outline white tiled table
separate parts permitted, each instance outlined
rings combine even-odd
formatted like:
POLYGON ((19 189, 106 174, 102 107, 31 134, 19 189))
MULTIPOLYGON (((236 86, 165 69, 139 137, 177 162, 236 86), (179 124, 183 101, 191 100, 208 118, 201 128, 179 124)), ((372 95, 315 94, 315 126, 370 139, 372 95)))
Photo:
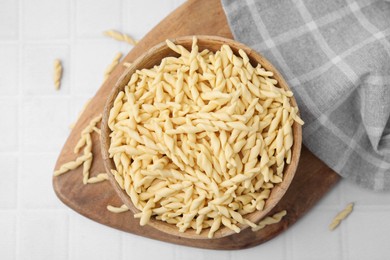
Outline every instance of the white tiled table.
POLYGON ((0 259, 187 259, 369 259, 390 259, 390 193, 379 194, 364 190, 342 181, 300 221, 280 236, 258 247, 237 251, 215 251, 190 248, 156 241, 121 232, 93 222, 67 208, 56 198, 51 185, 51 175, 58 154, 69 133, 68 125, 74 121, 84 102, 93 95, 102 82, 104 69, 119 50, 124 53, 132 49, 128 45, 103 37, 102 30, 115 29, 129 33, 139 39, 172 10, 185 0, 117 0, 113 1, 93 0, 0 0, 0 162, 1 168, 0 191, 0 259), (357 203, 354 212, 335 232, 329 232, 327 227, 333 216, 350 201, 357 203), (65 66, 61 91, 54 91, 52 80, 52 66, 54 58, 60 58, 65 66))

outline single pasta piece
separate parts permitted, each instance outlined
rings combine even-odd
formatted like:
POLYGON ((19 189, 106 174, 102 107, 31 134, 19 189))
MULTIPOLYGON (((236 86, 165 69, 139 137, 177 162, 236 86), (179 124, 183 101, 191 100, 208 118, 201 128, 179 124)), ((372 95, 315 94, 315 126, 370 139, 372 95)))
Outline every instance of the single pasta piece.
POLYGON ((118 52, 120 53, 117 53, 111 63, 106 69, 104 73, 104 80, 106 80, 109 76, 111 73, 119 63, 120 60, 122 56, 122 53, 118 52))
POLYGON ((114 39, 120 41, 126 42, 134 46, 135 45, 137 44, 137 41, 133 39, 133 38, 126 34, 113 30, 108 30, 104 32, 104 36, 105 35, 114 39))
POLYGON ((338 213, 332 221, 330 225, 329 224, 329 228, 331 231, 335 229, 341 222, 343 220, 352 212, 354 205, 354 203, 349 203, 342 211, 338 213))
POLYGON ((54 62, 54 81, 55 89, 58 90, 59 90, 61 84, 62 72, 63 68, 62 67, 61 61, 59 59, 55 59, 54 62))
POLYGON ((108 178, 109 178, 107 173, 99 173, 96 177, 92 177, 87 180, 88 185, 89 184, 93 184, 102 182, 106 180, 108 180, 108 178))
POLYGON ((127 193, 135 207, 141 212, 134 215, 140 219, 140 225, 144 225, 152 218, 176 225, 180 233, 193 228, 198 235, 205 229, 211 239, 220 228, 225 227, 240 233, 240 225, 248 225, 257 230, 268 224, 276 223, 285 215, 285 211, 268 218, 257 225, 246 219, 244 215, 263 210, 275 184, 282 182, 285 166, 291 162, 291 148, 294 142, 292 128, 294 122, 303 123, 298 116, 298 109, 292 106, 290 100, 292 93, 281 88, 273 77, 273 73, 262 68, 260 64, 252 65, 244 51, 240 51, 238 57, 227 44, 217 51, 200 50, 194 37, 191 50, 167 40, 166 45, 179 55, 176 57, 166 57, 156 66, 139 70, 132 74, 124 90, 118 93, 109 114, 108 125, 111 131, 109 153, 116 167, 110 171, 121 188, 127 193))
POLYGON ((58 176, 71 170, 73 170, 77 168, 81 165, 86 161, 92 158, 92 153, 88 153, 90 154, 85 154, 78 157, 75 161, 71 161, 64 164, 60 166, 60 168, 54 172, 54 176, 58 176))
POLYGON ((128 207, 124 204, 119 207, 117 207, 110 205, 107 206, 107 210, 113 213, 122 213, 128 211, 129 211, 128 207))
POLYGON ((127 62, 123 62, 123 66, 124 66, 128 68, 131 66, 131 63, 127 62))
POLYGON ((282 219, 287 213, 287 211, 285 210, 283 210, 279 212, 274 214, 272 217, 267 217, 260 221, 257 225, 258 226, 252 227, 252 231, 256 232, 264 228, 265 226, 274 224, 279 223, 282 219))

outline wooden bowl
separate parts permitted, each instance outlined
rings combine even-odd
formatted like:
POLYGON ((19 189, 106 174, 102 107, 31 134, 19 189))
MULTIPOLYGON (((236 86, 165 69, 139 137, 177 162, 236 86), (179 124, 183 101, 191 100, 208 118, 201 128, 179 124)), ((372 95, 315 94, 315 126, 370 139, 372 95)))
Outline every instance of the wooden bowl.
MULTIPOLYGON (((179 56, 166 46, 165 41, 155 46, 138 58, 124 73, 119 79, 108 98, 105 105, 103 113, 101 137, 102 154, 106 170, 109 174, 111 183, 113 187, 122 200, 134 214, 140 212, 133 204, 129 196, 120 187, 113 176, 110 172, 111 169, 116 169, 113 160, 109 157, 110 135, 111 131, 108 126, 108 117, 114 101, 119 92, 123 90, 132 75, 137 69, 150 68, 159 64, 164 57, 171 56, 179 56)), ((264 209, 245 215, 245 218, 255 223, 257 223, 271 211, 282 198, 289 186, 295 174, 300 155, 302 138, 302 133, 301 126, 294 121, 293 130, 294 143, 292 147, 292 156, 291 163, 285 167, 283 181, 275 186, 272 190, 269 197, 266 201, 264 209)), ((248 47, 242 44, 230 39, 214 36, 197 36, 198 40, 199 52, 206 48, 214 52, 220 49, 221 46, 225 44, 229 45, 235 54, 238 55, 238 50, 243 49, 247 54, 251 62, 255 67, 258 62, 267 70, 274 72, 274 78, 278 81, 278 85, 286 90, 290 90, 285 81, 278 71, 263 57, 248 47)), ((204 229, 198 236, 193 229, 189 229, 182 234, 175 225, 154 219, 153 216, 147 224, 161 231, 172 235, 194 239, 208 239, 207 235, 209 229, 204 229)), ((186 36, 170 40, 175 43, 182 45, 190 50, 192 43, 192 36, 186 36)), ((235 232, 225 227, 221 227, 214 235, 213 239, 219 238, 235 234, 235 232)), ((297 106, 296 100, 291 97, 291 105, 297 106)), ((242 230, 248 227, 247 225, 238 225, 242 230)))

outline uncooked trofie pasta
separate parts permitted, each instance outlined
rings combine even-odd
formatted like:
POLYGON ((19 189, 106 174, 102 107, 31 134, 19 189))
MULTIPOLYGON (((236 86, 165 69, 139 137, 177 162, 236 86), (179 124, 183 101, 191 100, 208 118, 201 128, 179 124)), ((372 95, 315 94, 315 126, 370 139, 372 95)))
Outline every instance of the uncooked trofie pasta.
POLYGON ((59 169, 54 172, 54 176, 58 176, 63 174, 71 170, 73 170, 77 168, 81 165, 86 161, 92 158, 92 153, 88 153, 77 157, 75 161, 72 161, 62 164, 59 169))
POLYGON ((133 38, 126 34, 113 30, 109 30, 104 32, 105 35, 110 37, 114 39, 119 41, 123 41, 128 43, 132 45, 136 45, 137 43, 137 41, 133 39, 133 38))
POLYGON ((329 228, 331 231, 335 229, 341 222, 343 220, 351 213, 353 209, 354 203, 349 203, 342 211, 338 213, 334 219, 333 218, 331 225, 330 223, 329 228))
POLYGON ((117 207, 110 205, 107 206, 107 210, 113 213, 122 213, 128 211, 129 211, 128 207, 124 204, 119 207, 117 207))
POLYGON ((131 77, 123 91, 119 92, 110 111, 108 124, 111 131, 109 153, 116 166, 112 171, 116 180, 128 195, 139 212, 134 216, 140 219, 140 224, 145 225, 151 217, 177 226, 181 233, 190 228, 199 233, 208 228, 208 237, 212 237, 219 228, 226 226, 236 232, 240 231, 239 224, 246 224, 256 229, 257 225, 245 219, 245 215, 263 209, 271 190, 275 184, 282 182, 284 166, 290 163, 293 140, 292 128, 293 122, 303 123, 299 117, 297 107, 291 106, 290 99, 293 93, 279 87, 271 72, 266 70, 259 64, 252 66, 245 51, 239 50, 239 56, 235 55, 229 46, 224 45, 215 53, 208 50, 199 51, 195 37, 190 51, 167 40, 168 47, 178 53, 180 57, 166 57, 154 68, 137 70, 131 77))
POLYGON ((80 149, 83 148, 83 154, 76 158, 76 160, 65 163, 61 165, 59 169, 54 172, 54 176, 57 176, 78 168, 79 166, 83 165, 83 184, 100 182, 106 180, 108 176, 107 173, 99 174, 95 177, 90 178, 89 175, 93 160, 92 139, 91 135, 94 131, 100 134, 100 130, 96 126, 103 116, 99 115, 90 121, 88 125, 82 130, 80 139, 75 146, 73 153, 75 154, 79 153, 80 149))
POLYGON ((106 180, 108 180, 108 176, 107 173, 100 173, 98 174, 94 177, 90 177, 87 181, 88 184, 93 184, 102 182, 106 180))
POLYGON ((285 210, 283 210, 279 212, 274 214, 273 216, 269 216, 260 221, 256 226, 252 228, 252 231, 258 231, 269 225, 275 224, 280 222, 282 219, 287 213, 287 211, 285 210))
POLYGON ((61 84, 62 72, 62 65, 60 60, 59 59, 55 59, 54 62, 54 74, 53 74, 55 89, 58 90, 59 90, 61 84))
POLYGON ((127 62, 123 62, 123 66, 127 67, 127 68, 131 66, 131 63, 127 62))

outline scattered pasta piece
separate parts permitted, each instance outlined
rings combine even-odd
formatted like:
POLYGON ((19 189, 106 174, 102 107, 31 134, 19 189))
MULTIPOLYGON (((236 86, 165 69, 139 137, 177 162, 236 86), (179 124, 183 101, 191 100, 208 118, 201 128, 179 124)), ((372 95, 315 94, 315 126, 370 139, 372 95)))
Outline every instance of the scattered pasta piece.
POLYGON ((124 203, 123 205, 119 207, 115 207, 110 205, 107 206, 107 210, 113 213, 122 213, 130 210, 128 208, 124 203))
POLYGON ((81 136, 74 149, 74 153, 77 154, 81 148, 82 148, 86 145, 88 136, 94 131, 94 128, 98 122, 100 122, 102 115, 98 115, 90 121, 88 125, 82 130, 81 135, 81 136))
POLYGON ((335 229, 341 222, 343 220, 352 212, 354 205, 354 203, 349 203, 345 208, 345 209, 338 213, 335 218, 334 218, 329 226, 329 228, 331 231, 335 229))
POLYGON ((119 63, 120 60, 122 56, 122 53, 118 52, 120 53, 117 53, 110 65, 107 67, 104 73, 104 80, 106 80, 108 78, 111 73, 119 63))
POLYGON ((128 69, 132 64, 128 62, 127 62, 123 62, 123 66, 127 67, 128 69))
POLYGON ((55 89, 58 90, 60 89, 62 74, 62 70, 63 70, 61 62, 59 59, 55 59, 54 62, 54 81, 55 89))
MULTIPOLYGON (((71 170, 77 169, 79 166, 83 165, 83 183, 86 184, 88 183, 90 170, 93 161, 92 144, 92 138, 91 134, 93 131, 100 130, 96 128, 96 124, 101 120, 102 116, 98 115, 97 117, 93 118, 81 133, 81 138, 77 143, 74 149, 75 154, 79 153, 80 149, 84 147, 83 154, 77 157, 75 161, 68 162, 60 166, 60 168, 54 172, 54 176, 58 176, 71 170)), ((103 175, 99 176, 93 177, 95 182, 102 181, 103 175)))
MULTIPOLYGON (((282 182, 284 166, 291 162, 291 149, 293 142, 292 126, 294 122, 303 123, 298 116, 298 108, 292 106, 290 102, 291 92, 279 87, 271 72, 258 65, 254 68, 244 50, 239 51, 240 56, 236 56, 228 45, 223 45, 220 50, 214 53, 207 50, 199 51, 195 37, 190 51, 167 40, 168 47, 178 53, 180 57, 166 57, 157 65, 150 69, 137 70, 131 77, 124 89, 118 94, 110 111, 108 125, 111 130, 109 153, 117 169, 111 171, 119 185, 130 197, 135 207, 141 211, 133 216, 140 219, 140 225, 145 225, 151 217, 177 226, 180 232, 185 232, 188 228, 195 229, 198 234, 207 228, 210 239, 223 226, 240 233, 239 224, 246 224, 257 229, 261 228, 243 217, 257 210, 263 210, 266 201, 275 184, 282 182)), ((285 212, 269 219, 265 225, 280 219, 285 212)))
POLYGON ((92 156, 83 162, 83 184, 87 184, 87 183, 89 176, 89 171, 92 165, 93 158, 92 149, 92 139, 90 134, 86 136, 86 145, 84 149, 84 154, 91 154, 92 156))
POLYGON ((71 161, 66 163, 61 166, 60 167, 58 171, 57 169, 54 173, 54 176, 58 176, 71 170, 73 170, 77 168, 85 162, 85 161, 90 159, 91 157, 92 159, 92 154, 90 153, 91 154, 86 154, 78 157, 75 161, 71 161))
MULTIPOLYGON (((71 170, 73 170, 83 165, 83 184, 90 184, 99 183, 109 179, 107 173, 99 173, 97 176, 89 178, 89 171, 93 161, 91 132, 93 131, 100 135, 101 131, 96 125, 101 119, 101 115, 91 120, 91 121, 86 128, 82 132, 81 138, 76 145, 73 153, 78 153, 78 151, 86 145, 84 150, 84 154, 76 158, 76 160, 63 164, 59 170, 54 171, 54 176, 58 176, 71 170)), ((127 35, 111 30, 104 33, 106 35, 120 41, 124 41, 133 45, 137 43, 134 39, 127 35)), ((56 59, 54 62, 54 78, 55 88, 58 90, 60 86, 62 74, 62 66, 60 60, 56 59)), ((105 81, 118 64, 122 56, 122 53, 117 53, 112 62, 106 69, 104 75, 105 81)), ((77 118, 79 118, 88 105, 91 99, 89 99, 84 105, 77 118)), ((122 205, 119 211, 122 212, 128 210, 126 206, 122 205)), ((124 62, 123 66, 130 67, 132 63, 124 62)), ((115 207, 111 206, 106 207, 113 212, 115 211, 115 207)), ((73 129, 76 123, 72 123, 69 127, 73 129)), ((116 213, 118 213, 117 209, 116 213)))
POLYGON ((134 46, 135 45, 137 44, 137 41, 133 39, 133 38, 126 34, 113 30, 107 30, 109 31, 105 31, 104 34, 105 35, 119 41, 123 41, 128 43, 134 46))
POLYGON ((275 214, 271 217, 267 217, 262 220, 258 223, 256 227, 252 227, 252 231, 256 232, 264 228, 265 226, 274 224, 279 223, 282 219, 287 213, 286 209, 281 211, 275 214))
POLYGON ((97 133, 99 135, 101 135, 101 130, 95 126, 93 127, 93 131, 97 133))
POLYGON ((99 173, 96 177, 92 177, 87 180, 88 185, 89 184, 92 184, 99 183, 103 181, 108 180, 108 178, 109 178, 107 173, 99 173))

